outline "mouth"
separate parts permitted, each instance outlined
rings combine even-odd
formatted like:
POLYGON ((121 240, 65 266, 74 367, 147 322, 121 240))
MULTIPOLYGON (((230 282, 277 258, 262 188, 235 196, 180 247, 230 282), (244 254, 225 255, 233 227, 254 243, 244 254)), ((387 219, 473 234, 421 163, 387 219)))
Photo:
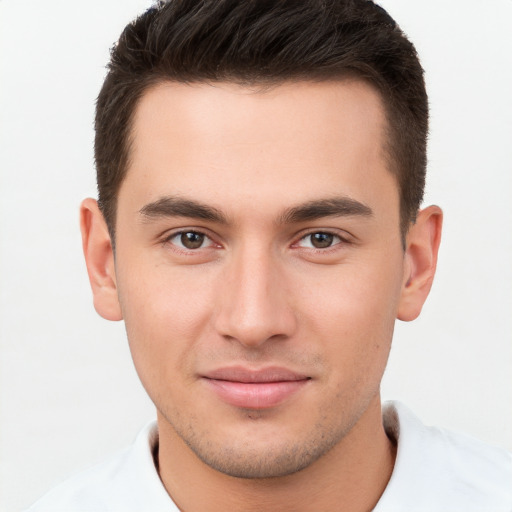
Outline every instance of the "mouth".
POLYGON ((220 399, 235 407, 250 409, 264 409, 274 407, 286 401, 302 389, 312 379, 308 376, 296 373, 285 368, 273 367, 257 370, 252 370, 239 367, 228 367, 214 370, 202 376, 203 380, 220 399))

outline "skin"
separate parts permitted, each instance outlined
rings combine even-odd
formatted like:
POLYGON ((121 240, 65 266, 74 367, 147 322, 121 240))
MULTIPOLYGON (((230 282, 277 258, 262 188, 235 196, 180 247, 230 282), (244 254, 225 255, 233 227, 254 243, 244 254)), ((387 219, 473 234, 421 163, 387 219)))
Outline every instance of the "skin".
POLYGON ((160 476, 165 487, 181 509, 189 511, 254 510, 282 511, 321 510, 372 510, 384 490, 392 472, 396 449, 383 430, 379 388, 391 345, 395 319, 412 320, 419 314, 434 277, 441 229, 441 211, 436 206, 424 209, 408 233, 404 251, 399 229, 399 195, 396 179, 387 167, 384 137, 386 122, 380 96, 370 85, 355 80, 319 83, 286 83, 268 90, 253 90, 230 84, 161 84, 146 92, 136 110, 130 166, 118 196, 115 258, 103 218, 92 198, 82 202, 81 217, 84 249, 97 312, 107 319, 125 321, 131 351, 139 376, 158 410, 160 476), (222 400, 204 376, 217 369, 236 366, 248 371, 280 367, 305 377, 304 385, 276 405, 241 407, 222 400))

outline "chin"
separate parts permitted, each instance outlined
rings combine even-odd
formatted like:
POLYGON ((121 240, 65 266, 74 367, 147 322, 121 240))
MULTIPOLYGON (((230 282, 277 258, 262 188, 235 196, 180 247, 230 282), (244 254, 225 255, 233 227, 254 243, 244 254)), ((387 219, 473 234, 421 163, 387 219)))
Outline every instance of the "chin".
POLYGON ((274 427, 266 428, 262 421, 265 415, 260 411, 246 411, 249 424, 240 429, 230 429, 214 433, 206 428, 196 429, 173 429, 199 459, 209 467, 231 477, 250 479, 264 479, 281 477, 294 474, 310 466, 333 448, 345 436, 349 429, 345 425, 311 424, 299 430, 296 423, 293 427, 279 428, 274 427))
POLYGON ((312 464, 328 451, 333 446, 314 446, 312 451, 303 443, 276 446, 273 442, 274 446, 261 449, 245 446, 241 448, 234 446, 225 446, 218 450, 206 449, 190 446, 201 461, 213 469, 231 477, 246 479, 265 479, 282 477, 296 473, 306 468, 312 464))

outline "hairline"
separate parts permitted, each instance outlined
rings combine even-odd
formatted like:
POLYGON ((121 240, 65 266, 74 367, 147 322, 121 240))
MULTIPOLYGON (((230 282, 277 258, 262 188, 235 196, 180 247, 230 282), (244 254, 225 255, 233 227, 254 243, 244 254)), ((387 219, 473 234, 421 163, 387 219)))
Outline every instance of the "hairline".
POLYGON ((312 76, 262 77, 253 80, 249 80, 234 76, 218 79, 198 78, 191 80, 181 80, 161 74, 148 75, 147 80, 140 80, 138 94, 134 96, 133 103, 126 127, 126 132, 123 144, 123 157, 121 177, 118 183, 110 203, 108 220, 102 208, 110 236, 112 245, 115 250, 115 240, 119 193, 129 170, 133 153, 134 138, 135 134, 134 127, 137 112, 143 98, 152 91, 166 84, 200 85, 233 84, 257 93, 264 93, 287 84, 324 83, 335 82, 342 83, 352 81, 365 83, 377 93, 383 110, 385 124, 383 128, 382 153, 386 168, 394 177, 399 196, 399 227, 403 246, 405 250, 405 237, 410 226, 416 220, 403 211, 402 188, 399 177, 400 170, 396 155, 393 154, 397 143, 394 139, 396 135, 392 120, 393 112, 390 98, 386 94, 382 87, 377 84, 375 79, 364 77, 359 70, 345 69, 329 75, 316 77, 312 76))

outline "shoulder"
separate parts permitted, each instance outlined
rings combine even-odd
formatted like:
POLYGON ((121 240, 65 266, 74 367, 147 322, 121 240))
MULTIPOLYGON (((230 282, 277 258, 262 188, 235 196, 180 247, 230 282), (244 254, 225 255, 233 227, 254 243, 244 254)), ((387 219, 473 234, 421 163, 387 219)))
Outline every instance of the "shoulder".
POLYGON ((49 511, 56 512, 65 511, 76 512, 88 510, 100 510, 100 505, 105 506, 114 498, 115 488, 118 484, 119 478, 124 479, 129 456, 127 449, 105 462, 84 471, 72 477, 55 487, 29 508, 27 512, 44 512, 49 511))
POLYGON ((469 436, 452 432, 445 429, 425 426, 408 408, 398 402, 387 402, 383 409, 383 419, 387 434, 397 440, 397 457, 392 477, 376 511, 395 510, 449 510, 508 512, 512 511, 512 454, 506 450, 488 445, 469 436))
POLYGON ((158 441, 156 422, 149 424, 141 431, 133 445, 105 462, 80 473, 62 483, 50 491, 25 512, 112 512, 116 511, 131 512, 139 512, 143 510, 165 511, 179 510, 173 508, 173 504, 161 483, 153 461, 152 450, 158 441))

